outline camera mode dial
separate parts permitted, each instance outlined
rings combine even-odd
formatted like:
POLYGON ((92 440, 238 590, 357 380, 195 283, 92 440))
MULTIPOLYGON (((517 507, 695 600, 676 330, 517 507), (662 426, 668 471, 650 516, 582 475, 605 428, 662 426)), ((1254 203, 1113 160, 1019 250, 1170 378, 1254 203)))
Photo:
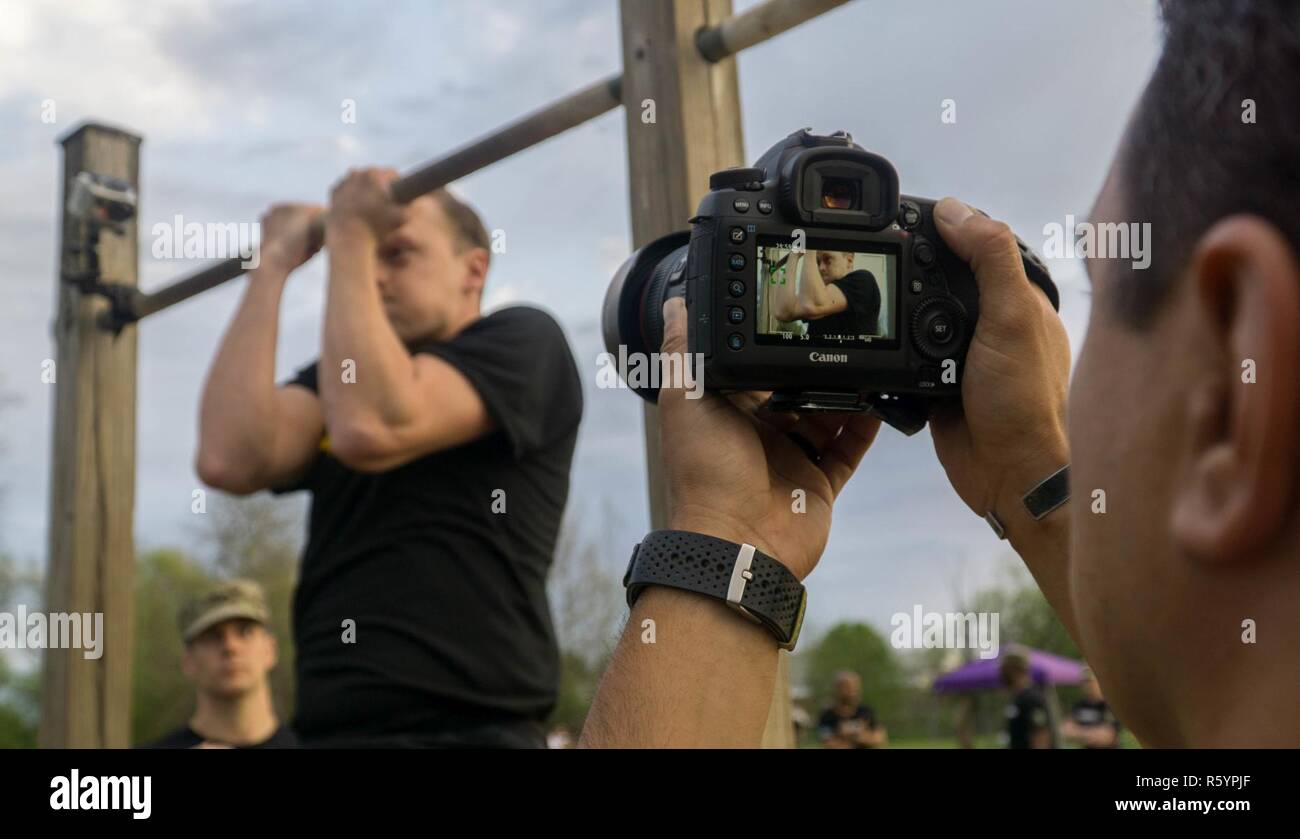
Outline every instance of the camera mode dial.
POLYGON ((764 170, 760 168, 735 167, 713 173, 710 177, 709 185, 711 191, 726 189, 757 191, 762 189, 762 183, 765 176, 764 170))

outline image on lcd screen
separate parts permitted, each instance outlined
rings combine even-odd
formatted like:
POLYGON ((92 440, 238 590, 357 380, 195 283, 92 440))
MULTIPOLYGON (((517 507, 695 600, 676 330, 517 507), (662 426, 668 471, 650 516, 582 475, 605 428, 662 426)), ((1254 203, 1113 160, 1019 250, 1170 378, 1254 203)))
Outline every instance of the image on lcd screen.
POLYGON ((835 346, 893 341, 895 325, 895 283, 898 256, 894 253, 840 250, 849 243, 818 248, 811 243, 800 253, 788 239, 759 240, 757 267, 757 339, 762 343, 798 343, 835 346))

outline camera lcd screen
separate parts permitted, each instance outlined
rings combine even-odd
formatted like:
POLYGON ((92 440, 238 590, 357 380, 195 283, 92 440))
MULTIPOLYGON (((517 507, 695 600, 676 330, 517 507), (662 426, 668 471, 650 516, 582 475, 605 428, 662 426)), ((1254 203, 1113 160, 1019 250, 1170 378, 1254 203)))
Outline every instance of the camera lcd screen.
POLYGON ((885 346, 896 341, 897 278, 899 254, 895 245, 810 239, 803 248, 785 237, 759 237, 758 246, 756 294, 756 338, 759 343, 816 346, 885 346))

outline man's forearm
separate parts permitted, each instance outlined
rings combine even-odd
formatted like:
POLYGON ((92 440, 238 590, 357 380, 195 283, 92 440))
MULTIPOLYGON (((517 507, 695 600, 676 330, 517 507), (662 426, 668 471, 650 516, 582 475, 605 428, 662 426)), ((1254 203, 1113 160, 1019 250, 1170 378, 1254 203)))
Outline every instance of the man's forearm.
POLYGON ((334 433, 341 425, 376 422, 395 425, 407 421, 412 409, 405 399, 415 372, 411 356, 399 339, 382 308, 377 284, 373 236, 357 222, 329 223, 326 236, 329 258, 329 281, 320 366, 319 387, 327 427, 334 433), (344 362, 350 362, 356 379, 344 382, 344 362))
POLYGON ((768 288, 772 291, 773 307, 773 313, 778 320, 788 322, 799 319, 796 309, 794 272, 796 255, 792 253, 787 258, 787 263, 783 269, 782 282, 775 283, 775 269, 769 269, 769 279, 768 288))
POLYGON ((638 600, 596 694, 583 731, 581 745, 592 747, 760 747, 776 681, 779 650, 771 634, 721 603, 699 595, 661 587, 651 587, 638 600))
POLYGON ((798 286, 798 307, 801 315, 805 316, 817 314, 829 304, 829 297, 818 265, 815 258, 808 256, 803 259, 802 273, 798 286))
POLYGON ((1049 603, 1081 652, 1085 652, 1076 624, 1069 583, 1070 539, 1070 504, 1064 504, 1040 520, 1034 520, 1024 507, 1023 497, 1033 486, 1069 462, 1068 446, 1062 436, 1059 444, 1022 464, 1015 476, 1005 480, 994 511, 1005 528, 1007 539, 1022 559, 1049 603))
POLYGON ((272 448, 275 416, 275 365, 279 310, 287 273, 263 265, 250 275, 237 311, 224 335, 207 377, 200 405, 199 463, 201 472, 230 475, 230 470, 244 471, 269 457, 272 448))

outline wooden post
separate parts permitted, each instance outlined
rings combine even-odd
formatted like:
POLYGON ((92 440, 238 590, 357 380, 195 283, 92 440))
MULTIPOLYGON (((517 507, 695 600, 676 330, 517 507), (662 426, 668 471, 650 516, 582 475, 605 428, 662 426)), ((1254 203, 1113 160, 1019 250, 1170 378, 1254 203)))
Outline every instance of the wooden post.
MULTIPOLYGON (((737 71, 734 57, 710 63, 699 52, 695 33, 702 27, 716 25, 731 17, 731 0, 621 0, 623 67, 622 94, 626 117, 633 244, 637 248, 662 235, 689 227, 687 222, 708 188, 708 176, 719 169, 745 164, 737 71)), ((657 408, 645 405, 645 432, 652 527, 664 527, 666 513, 659 447, 657 408)), ((783 660, 764 745, 780 747, 792 745, 787 668, 783 660)))
MULTIPOLYGON (((58 280, 57 297, 55 390, 46 600, 45 611, 103 614, 102 658, 88 660, 83 649, 52 649, 45 651, 39 741, 42 748, 126 747, 130 745, 133 580, 137 339, 134 325, 116 335, 97 326, 97 318, 108 306, 104 299, 58 280)), ((88 171, 120 178, 138 188, 140 138, 111 127, 86 123, 61 140, 64 150, 61 255, 77 227, 65 209, 70 187, 79 171, 88 171)), ((132 219, 122 236, 105 230, 100 237, 98 252, 102 280, 136 286, 138 282, 137 222, 132 219)))

